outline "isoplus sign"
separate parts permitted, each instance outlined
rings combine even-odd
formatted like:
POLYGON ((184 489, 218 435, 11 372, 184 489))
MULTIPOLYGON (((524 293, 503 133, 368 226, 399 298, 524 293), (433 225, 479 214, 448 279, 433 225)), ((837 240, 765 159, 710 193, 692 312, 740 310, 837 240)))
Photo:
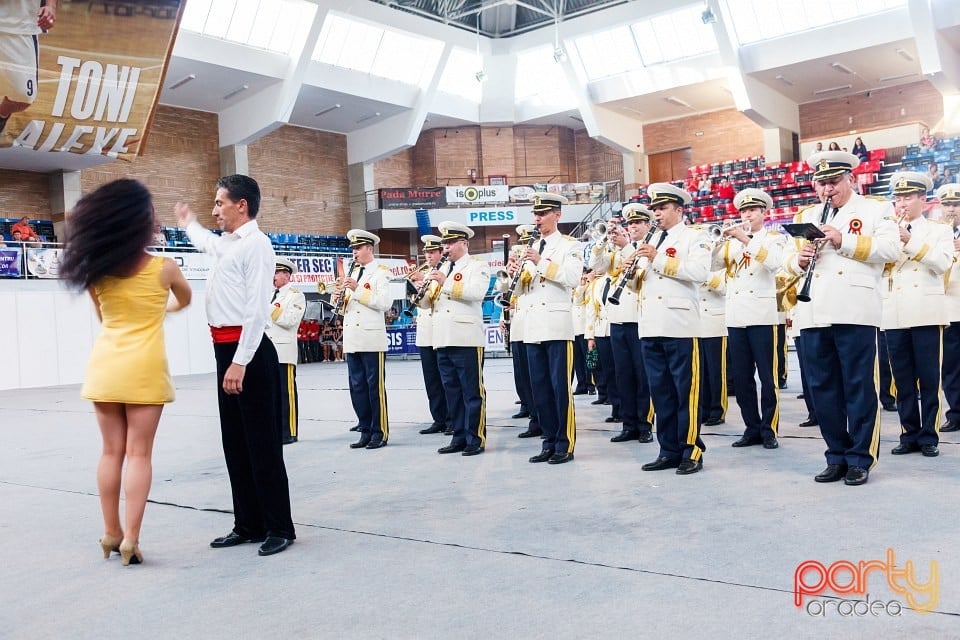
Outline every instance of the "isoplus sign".
POLYGON ((839 560, 827 565, 815 560, 807 560, 798 565, 794 574, 794 603, 797 608, 804 608, 809 615, 825 617, 831 608, 840 616, 857 617, 886 615, 899 617, 906 606, 920 613, 929 613, 936 607, 939 597, 939 569, 937 561, 931 561, 927 581, 921 582, 918 578, 913 561, 906 561, 902 567, 896 566, 894 549, 888 547, 885 560, 862 560, 858 562, 839 560), (870 574, 879 574, 892 592, 901 598, 885 601, 875 599, 871 601, 868 590, 870 574), (817 597, 828 593, 855 597, 838 599, 831 597, 823 599, 817 597))

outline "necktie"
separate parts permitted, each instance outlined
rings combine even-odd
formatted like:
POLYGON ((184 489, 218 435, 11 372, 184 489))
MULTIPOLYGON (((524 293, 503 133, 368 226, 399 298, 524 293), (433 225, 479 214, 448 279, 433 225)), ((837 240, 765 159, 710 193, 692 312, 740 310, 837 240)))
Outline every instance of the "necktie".
POLYGON ((956 239, 960 239, 960 227, 957 227, 954 231, 955 240, 956 239))
POLYGON ((912 226, 913 225, 909 224, 906 226, 906 230, 909 232, 913 231, 912 230, 912 226))
POLYGON ((452 274, 453 268, 454 270, 455 261, 449 261, 447 264, 447 274, 448 276, 452 274))
POLYGON ((606 304, 609 291, 611 287, 611 278, 606 278, 605 283, 602 294, 602 304, 606 304))
POLYGON ((663 231, 660 232, 660 237, 655 247, 655 248, 659 248, 661 245, 665 240, 667 236, 667 233, 663 231))
POLYGON ((545 248, 546 243, 545 239, 541 239, 539 244, 538 253, 542 254, 545 248))
POLYGON ((362 278, 364 271, 365 266, 360 266, 360 267, 354 279, 358 282, 362 278))
POLYGON ((271 303, 275 301, 278 295, 279 291, 279 289, 275 289, 273 295, 271 299, 271 303))

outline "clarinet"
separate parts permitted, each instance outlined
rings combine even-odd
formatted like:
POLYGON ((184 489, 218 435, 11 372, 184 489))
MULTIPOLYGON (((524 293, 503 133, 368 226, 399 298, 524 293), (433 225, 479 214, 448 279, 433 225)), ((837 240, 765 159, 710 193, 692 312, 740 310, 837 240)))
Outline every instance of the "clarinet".
MULTIPOLYGON (((519 283, 526 261, 524 260, 519 265, 516 273, 513 277, 507 290, 501 294, 501 302, 504 307, 509 305, 519 283)), ((540 237, 539 227, 537 227, 531 235, 525 248, 531 248, 540 237)))
MULTIPOLYGON (((635 260, 629 269, 625 268, 621 274, 616 288, 613 294, 607 297, 607 302, 614 305, 619 305, 621 296, 626 283, 633 279, 636 273, 639 260, 635 260)), ((651 224, 650 228, 644 239, 643 244, 649 244, 653 235, 658 229, 658 225, 655 219, 651 224)))
MULTIPOLYGON (((813 255, 803 276, 804 279, 801 288, 796 297, 798 301, 807 302, 811 301, 810 291, 815 268, 818 260, 819 254, 824 243, 824 239, 818 239, 813 241, 815 244, 815 250, 813 255)), ((831 199, 827 198, 824 203, 820 218, 821 226, 826 223, 831 204, 831 199)))
MULTIPOLYGON (((510 323, 511 323, 509 306, 502 306, 502 317, 504 324, 503 337, 504 341, 505 351, 508 355, 512 355, 510 343, 510 323)), ((509 234, 503 234, 503 260, 505 269, 509 260, 510 248, 510 238, 509 234)))
POLYGON ((431 281, 428 276, 438 270, 448 259, 448 255, 443 255, 437 263, 426 275, 423 283, 414 296, 410 300, 407 307, 402 314, 407 317, 413 317, 414 313, 413 311, 423 299, 429 289, 431 281))

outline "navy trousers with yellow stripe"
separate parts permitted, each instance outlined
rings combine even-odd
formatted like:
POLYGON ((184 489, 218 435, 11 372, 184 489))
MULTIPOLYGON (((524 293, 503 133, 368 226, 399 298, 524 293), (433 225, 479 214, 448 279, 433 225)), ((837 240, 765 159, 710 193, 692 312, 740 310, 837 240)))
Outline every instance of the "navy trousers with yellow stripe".
POLYGON ((485 392, 482 375, 483 347, 470 347, 452 346, 436 349, 439 370, 454 432, 451 445, 460 445, 485 447, 485 392))
POLYGON ((950 422, 955 424, 960 423, 960 364, 960 322, 953 322, 944 329, 943 336, 942 381, 942 387, 947 404, 946 419, 950 422))
POLYGON ((808 384, 816 408, 822 436, 827 446, 825 456, 828 464, 855 466, 868 469, 877 463, 879 452, 880 423, 877 384, 878 371, 877 348, 877 332, 875 327, 859 325, 839 324, 826 327, 808 328, 801 331, 808 384))
POLYGON ((782 388, 787 385, 788 377, 787 365, 788 347, 785 324, 778 324, 776 327, 776 337, 775 348, 778 355, 778 363, 777 378, 778 386, 782 388))
POLYGON ((291 363, 280 363, 281 388, 280 399, 281 421, 282 433, 284 440, 294 439, 298 438, 298 394, 296 380, 296 365, 291 363))
POLYGON ((574 408, 571 385, 571 376, 573 365, 573 348, 571 340, 555 340, 538 343, 525 343, 534 404, 543 435, 542 449, 562 453, 573 453, 576 440, 576 430, 574 408))
POLYGON ((896 401, 896 387, 893 379, 890 359, 887 344, 886 335, 886 331, 878 331, 878 356, 879 378, 879 398, 882 405, 887 406, 894 405, 896 401))
POLYGON ((892 373, 896 386, 896 403, 901 425, 900 443, 911 445, 937 445, 939 441, 939 422, 942 410, 940 398, 942 344, 941 327, 936 325, 885 330, 892 373))
POLYGON ((801 387, 804 401, 807 411, 807 420, 817 421, 817 414, 813 402, 813 398, 809 388, 809 375, 807 371, 808 365, 806 358, 802 331, 794 340, 801 380, 801 387))
POLYGON ((421 367, 431 415, 434 426, 452 427, 449 413, 447 409, 447 403, 438 365, 438 354, 434 348, 426 346, 417 347, 420 355, 421 367))
POLYGON ((645 372, 637 323, 611 323, 610 328, 610 343, 615 366, 620 408, 619 415, 623 421, 623 431, 635 434, 641 432, 651 432, 653 415, 649 386, 645 372))
POLYGON ((703 450, 699 440, 699 376, 699 340, 695 338, 644 337, 641 341, 644 363, 656 413, 657 436, 660 447, 659 456, 676 462, 686 458, 697 462, 702 456, 703 450))
POLYGON ((701 422, 716 420, 724 420, 728 406, 727 383, 727 336, 699 338, 700 360, 700 405, 699 409, 701 422))
POLYGON ((388 440, 389 434, 385 380, 385 352, 346 353, 351 401, 359 422, 362 438, 374 443, 388 440))
POLYGON ((610 337, 596 337, 595 341, 598 352, 599 360, 605 387, 606 394, 605 398, 611 405, 611 416, 616 417, 620 417, 621 405, 621 400, 617 378, 618 373, 613 353, 612 341, 610 337))
POLYGON ((779 414, 778 409, 778 353, 776 347, 777 325, 756 325, 747 327, 727 327, 735 396, 745 425, 744 437, 755 439, 777 435, 779 414), (761 382, 759 411, 755 373, 761 382))

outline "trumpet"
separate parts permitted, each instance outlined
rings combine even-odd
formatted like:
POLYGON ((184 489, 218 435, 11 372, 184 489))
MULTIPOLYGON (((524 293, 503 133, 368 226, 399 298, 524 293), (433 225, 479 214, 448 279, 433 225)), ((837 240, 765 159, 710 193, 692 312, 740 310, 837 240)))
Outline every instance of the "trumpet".
POLYGON ((409 270, 406 274, 398 276, 391 278, 391 282, 396 282, 409 281, 414 274, 421 273, 425 273, 431 270, 429 263, 425 263, 412 270, 409 270))
POLYGON ((753 230, 748 222, 742 222, 730 221, 724 224, 714 223, 700 227, 705 231, 712 242, 718 242, 728 235, 730 231, 739 227, 748 234, 753 230))
MULTIPOLYGON (((344 316, 347 299, 346 290, 343 285, 344 281, 344 278, 338 278, 336 286, 340 289, 336 297, 331 303, 333 307, 333 316, 344 316)), ((352 277, 355 264, 355 260, 351 260, 346 270, 346 277, 352 277)))
MULTIPOLYGON (((405 317, 414 317, 414 310, 423 299, 430 287, 431 280, 425 277, 424 281, 413 297, 409 300, 408 305, 402 312, 405 317)), ((430 268, 429 273, 431 274, 438 270, 448 259, 448 255, 442 255, 436 265, 430 268)))

